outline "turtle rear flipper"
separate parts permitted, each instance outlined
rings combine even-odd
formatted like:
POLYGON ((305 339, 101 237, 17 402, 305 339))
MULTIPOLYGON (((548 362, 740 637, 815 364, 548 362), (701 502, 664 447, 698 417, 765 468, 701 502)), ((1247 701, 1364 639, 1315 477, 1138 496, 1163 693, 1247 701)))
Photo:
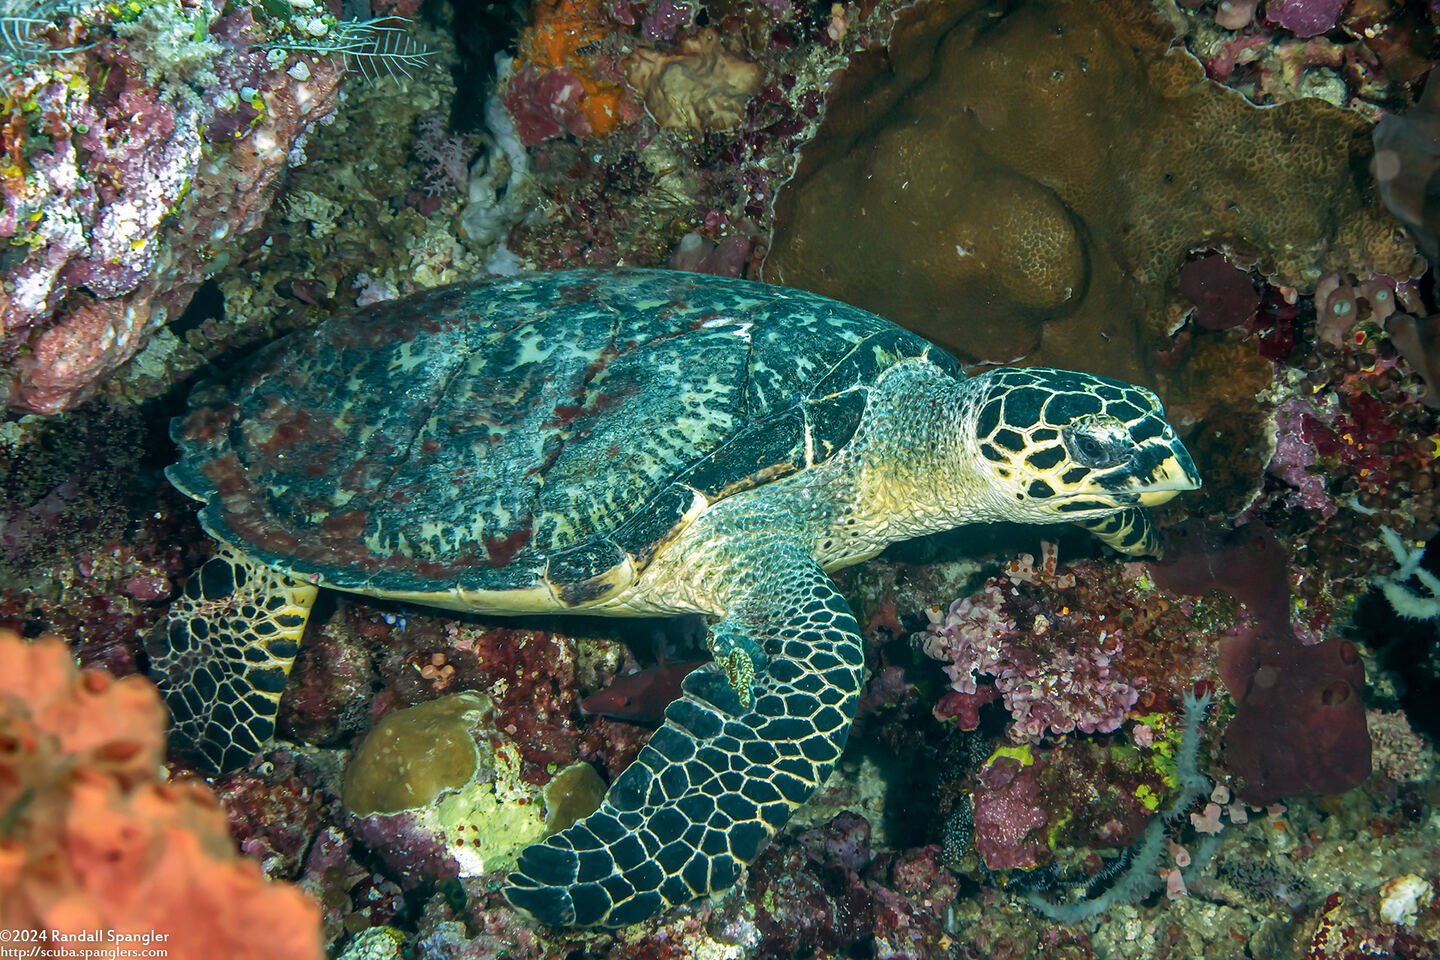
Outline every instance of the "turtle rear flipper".
POLYGON ((746 562, 763 561, 766 575, 754 578, 749 596, 712 629, 712 645, 718 660, 688 674, 681 697, 666 710, 665 721, 632 764, 615 780, 598 810, 573 826, 524 850, 504 892, 511 904, 549 925, 619 927, 644 920, 665 909, 729 887, 794 811, 825 781, 844 747, 855 712, 863 670, 863 650, 854 616, 825 573, 800 546, 786 543, 746 562))
POLYGON ((151 675, 164 696, 172 718, 171 747, 214 773, 226 773, 244 766, 273 735, 280 699, 317 591, 314 585, 277 572, 222 544, 217 553, 189 578, 180 597, 173 603, 161 629, 153 632, 146 640, 151 675))

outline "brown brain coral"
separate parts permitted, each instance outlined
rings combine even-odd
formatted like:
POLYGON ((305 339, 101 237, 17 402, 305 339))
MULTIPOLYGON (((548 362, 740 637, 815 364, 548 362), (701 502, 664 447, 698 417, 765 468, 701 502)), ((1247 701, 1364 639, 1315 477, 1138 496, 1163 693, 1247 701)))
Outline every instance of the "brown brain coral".
POLYGON ((976 359, 1044 362, 1145 379, 1143 338, 1159 333, 1178 269, 1190 251, 1215 246, 1252 259, 1276 282, 1308 290, 1323 273, 1338 269, 1409 276, 1415 255, 1377 201, 1366 170, 1370 152, 1368 123, 1321 100, 1305 100, 1262 109, 1206 79, 1201 65, 1182 50, 1170 50, 1171 28, 1138 0, 1101 4, 1058 0, 1010 5, 964 2, 920 4, 896 28, 888 54, 872 54, 850 70, 833 98, 819 136, 805 151, 798 172, 777 200, 775 239, 764 270, 765 279, 815 290, 874 310, 976 359))

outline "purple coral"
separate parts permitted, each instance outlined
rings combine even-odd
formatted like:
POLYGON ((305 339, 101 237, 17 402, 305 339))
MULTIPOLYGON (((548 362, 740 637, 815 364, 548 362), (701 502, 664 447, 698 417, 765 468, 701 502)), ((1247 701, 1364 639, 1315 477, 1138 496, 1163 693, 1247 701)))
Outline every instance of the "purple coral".
POLYGON ((1320 415, 1308 400, 1292 397, 1279 406, 1275 413, 1276 433, 1276 449, 1267 468, 1270 473, 1295 488, 1287 499, 1289 505, 1317 511, 1326 519, 1338 512, 1334 500, 1327 492, 1323 476, 1311 470, 1316 461, 1316 450, 1303 429, 1306 416, 1314 418, 1320 415))
MULTIPOLYGON (((844 955, 849 944, 865 942, 873 956, 895 960, 939 960, 957 955, 941 926, 958 893, 957 881, 939 862, 939 846, 924 846, 900 853, 872 850, 869 823, 853 813, 842 813, 827 824, 793 837, 781 837, 768 847, 750 870, 745 899, 753 905, 755 941, 746 956, 844 955)), ((728 927, 744 929, 744 925, 732 922, 728 927)))
POLYGON ((415 813, 376 814, 352 820, 350 827, 352 835, 365 845, 386 869, 387 873, 405 890, 416 890, 437 882, 458 877, 461 871, 460 865, 448 850, 442 835, 422 825, 415 813))
POLYGON ((1270 0, 1266 7, 1266 20, 1280 26, 1301 38, 1308 38, 1325 33, 1334 27, 1341 11, 1345 4, 1345 0, 1270 0))
POLYGON ((642 33, 645 39, 651 42, 672 40, 680 30, 687 28, 693 23, 695 12, 694 7, 684 0, 659 0, 642 22, 642 33))
POLYGON ((1026 642, 1045 635, 1048 626, 1043 617, 1036 617, 1028 631, 1019 630, 1014 620, 1006 615, 1001 587, 992 583, 974 597, 956 600, 944 618, 935 617, 924 651, 936 660, 949 661, 945 669, 955 691, 964 694, 977 694, 979 674, 991 676, 1014 720, 1009 734, 1016 740, 1034 740, 1049 732, 1109 733, 1117 729, 1139 697, 1136 688, 1112 673, 1111 661, 1123 649, 1119 637, 1113 633, 1078 640, 1073 646, 1048 649, 1045 641, 1032 645, 1026 642))
POLYGON ((440 196, 450 193, 467 191, 469 182, 469 167, 477 152, 478 146, 475 137, 452 134, 447 129, 445 121, 439 114, 432 114, 418 125, 415 154, 424 166, 424 180, 421 187, 428 196, 440 196))
POLYGON ((994 759, 979 775, 973 811, 975 848, 990 870, 1029 869, 1038 866, 1047 853, 1046 839, 1040 829, 1047 821, 1045 799, 1038 778, 1041 760, 1026 764, 1013 757, 1003 756, 994 759))
POLYGON ((966 694, 975 694, 978 688, 977 673, 997 673, 999 665, 998 651, 1005 637, 1014 631, 1015 623, 1003 615, 999 587, 991 584, 973 598, 960 598, 952 604, 946 616, 942 618, 932 614, 931 634, 925 642, 925 653, 935 659, 951 661, 944 669, 952 681, 953 690, 966 694))

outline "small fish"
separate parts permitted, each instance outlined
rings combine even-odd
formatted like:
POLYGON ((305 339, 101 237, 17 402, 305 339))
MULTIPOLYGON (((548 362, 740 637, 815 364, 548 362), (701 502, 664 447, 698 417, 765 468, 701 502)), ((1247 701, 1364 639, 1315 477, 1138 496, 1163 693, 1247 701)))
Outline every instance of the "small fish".
POLYGON ((705 664, 708 660, 694 660, 653 666, 617 678, 607 687, 581 700, 580 707, 583 713, 603 716, 634 723, 657 723, 662 720, 665 708, 680 696, 682 680, 692 671, 705 664))

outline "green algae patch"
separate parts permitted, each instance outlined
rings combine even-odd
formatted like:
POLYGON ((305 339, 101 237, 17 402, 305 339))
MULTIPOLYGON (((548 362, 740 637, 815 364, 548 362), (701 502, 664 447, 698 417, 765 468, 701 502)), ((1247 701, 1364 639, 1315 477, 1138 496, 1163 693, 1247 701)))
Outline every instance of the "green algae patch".
POLYGON ((478 693, 459 693, 397 711, 383 718, 366 736, 346 771, 342 795, 345 807, 356 816, 396 813, 428 807, 446 794, 458 792, 473 779, 480 764, 480 753, 471 728, 493 709, 490 699, 478 693))
POLYGON ((545 835, 551 835, 565 829, 596 810, 604 797, 606 785, 600 775, 591 764, 582 761, 570 765, 556 773, 543 789, 542 796, 545 809, 545 835))
POLYGON ((443 839, 449 854, 458 864, 460 877, 478 876, 513 865, 521 849, 542 839, 547 833, 538 802, 527 789, 518 789, 519 755, 513 744, 506 743, 490 757, 482 757, 482 773, 457 792, 447 795, 436 804, 417 814, 417 821, 443 839))
POLYGON ((1022 768, 1032 765, 1035 761, 1034 751, 1030 744, 1002 744, 996 748, 982 766, 981 770, 988 770, 998 759, 1007 758, 1015 760, 1022 768))

